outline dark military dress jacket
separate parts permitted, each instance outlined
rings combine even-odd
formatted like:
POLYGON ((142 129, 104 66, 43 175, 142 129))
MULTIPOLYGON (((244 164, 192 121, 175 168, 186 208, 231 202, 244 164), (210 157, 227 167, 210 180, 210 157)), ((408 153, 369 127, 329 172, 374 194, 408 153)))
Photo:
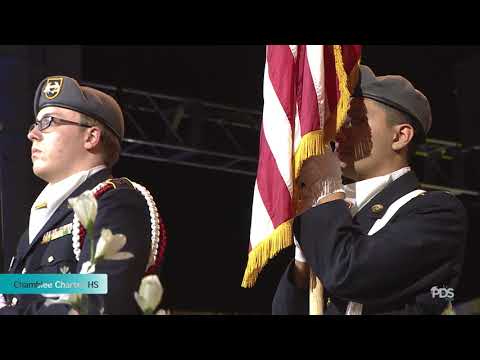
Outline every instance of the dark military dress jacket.
MULTIPOLYGON (((466 211, 460 201, 448 193, 439 191, 429 192, 414 198, 402 206, 382 229, 370 236, 366 235, 376 221, 381 218, 392 203, 420 186, 414 172, 409 172, 390 184, 366 204, 353 218, 345 201, 336 200, 311 209, 294 220, 294 232, 306 259, 313 271, 323 283, 327 315, 345 314, 349 301, 363 304, 362 314, 441 314, 448 304, 449 298, 436 296, 431 290, 434 286, 456 289, 463 264, 467 225, 466 211)), ((274 296, 272 307, 273 314, 308 314, 308 289, 301 289, 294 286, 292 273, 294 265, 292 261, 283 275, 274 296)))
MULTIPOLYGON (((110 229, 113 234, 121 233, 127 237, 126 245, 120 250, 133 253, 135 257, 125 260, 105 260, 97 264, 95 273, 108 275, 108 295, 88 295, 94 299, 91 312, 98 313, 104 308, 104 314, 135 314, 140 313, 134 298, 134 292, 138 290, 142 278, 145 272, 150 252, 151 242, 151 227, 148 206, 144 197, 134 187, 122 186, 106 192, 99 198, 93 238, 98 241, 103 228, 110 229)), ((81 265, 90 258, 90 238, 85 239, 78 263, 73 252, 71 232, 60 237, 52 238, 47 242, 41 240, 53 230, 72 223, 74 214, 67 201, 65 200, 40 231, 30 245, 28 228, 19 240, 17 251, 9 270, 10 273, 80 273, 81 265)), ((70 309, 69 305, 62 304, 44 305, 46 298, 40 295, 25 295, 3 295, 11 305, 0 310, 0 315, 11 314, 67 314, 70 309)), ((108 169, 104 169, 86 179, 69 197, 75 197, 112 177, 108 169)))

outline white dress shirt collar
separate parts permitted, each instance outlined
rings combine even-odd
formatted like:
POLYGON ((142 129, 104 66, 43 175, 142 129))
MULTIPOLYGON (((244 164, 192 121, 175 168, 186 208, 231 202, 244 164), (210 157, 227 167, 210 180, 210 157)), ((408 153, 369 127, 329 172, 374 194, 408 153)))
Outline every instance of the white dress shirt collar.
POLYGON ((353 216, 359 211, 374 197, 379 193, 388 185, 403 175, 411 171, 411 168, 407 166, 391 173, 383 176, 376 177, 353 183, 344 186, 346 193, 346 200, 352 204, 351 211, 353 216))
POLYGON ((106 165, 100 165, 88 170, 78 172, 56 183, 47 185, 40 194, 32 206, 30 214, 29 227, 29 243, 31 243, 38 233, 43 227, 58 208, 88 177, 106 168, 106 165))

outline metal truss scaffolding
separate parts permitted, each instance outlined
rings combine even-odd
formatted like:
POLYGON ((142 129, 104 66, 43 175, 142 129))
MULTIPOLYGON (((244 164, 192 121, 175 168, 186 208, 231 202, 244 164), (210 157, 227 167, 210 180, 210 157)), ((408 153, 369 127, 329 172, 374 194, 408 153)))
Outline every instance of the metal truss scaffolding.
MULTIPOLYGON (((138 90, 88 82, 83 82, 82 85, 93 87, 108 93, 119 101, 125 116, 127 137, 122 144, 122 156, 158 162, 164 162, 250 176, 255 176, 257 168, 259 135, 262 113, 258 111, 227 106, 196 99, 178 97, 138 90)), ((465 168, 469 165, 468 158, 479 151, 480 147, 464 148, 458 143, 433 139, 429 139, 417 151, 414 161, 421 170, 419 176, 422 181, 422 187, 434 190, 446 190, 458 195, 480 196, 479 192, 465 188, 468 184, 465 168)))
POLYGON ((261 112, 226 106, 195 99, 177 97, 131 89, 123 89, 113 86, 84 82, 83 85, 93 87, 108 93, 117 99, 121 105, 125 116, 127 138, 124 139, 122 156, 183 165, 254 176, 256 172, 257 162, 257 151, 261 112))

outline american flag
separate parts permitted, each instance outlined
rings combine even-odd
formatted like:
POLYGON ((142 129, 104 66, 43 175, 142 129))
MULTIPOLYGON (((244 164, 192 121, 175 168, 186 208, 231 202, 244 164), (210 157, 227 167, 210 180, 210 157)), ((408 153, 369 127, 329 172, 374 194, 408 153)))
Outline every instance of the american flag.
POLYGON ((293 244, 292 224, 295 213, 298 190, 295 186, 295 180, 299 174, 303 161, 312 156, 323 154, 324 149, 335 136, 336 132, 342 126, 349 105, 350 95, 358 79, 361 45, 268 45, 266 49, 266 60, 264 78, 264 98, 263 121, 260 135, 259 160, 253 200, 249 253, 247 266, 242 284, 243 287, 253 287, 260 272, 267 262, 283 249, 293 244))

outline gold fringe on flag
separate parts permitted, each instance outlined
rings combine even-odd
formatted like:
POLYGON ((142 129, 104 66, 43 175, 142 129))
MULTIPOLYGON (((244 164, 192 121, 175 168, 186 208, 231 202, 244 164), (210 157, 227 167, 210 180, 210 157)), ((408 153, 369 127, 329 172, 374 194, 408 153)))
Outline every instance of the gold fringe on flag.
POLYGON ((293 218, 280 225, 266 238, 249 253, 247 266, 242 283, 242 287, 247 288, 253 287, 257 279, 259 274, 268 261, 280 252, 280 251, 293 244, 293 230, 292 232, 293 218))
POLYGON ((293 164, 294 174, 293 197, 293 206, 295 210, 295 214, 297 213, 297 209, 300 191, 297 183, 295 180, 299 177, 301 169, 305 160, 313 156, 321 155, 325 153, 325 138, 324 134, 322 130, 318 130, 310 132, 304 135, 296 152, 295 152, 293 164))
POLYGON ((324 134, 322 130, 317 130, 306 134, 302 137, 300 145, 295 153, 294 160, 294 179, 297 179, 304 161, 310 157, 325 154, 325 143, 324 134))
MULTIPOLYGON (((336 112, 335 127, 336 133, 343 125, 350 106, 350 98, 358 79, 359 73, 359 65, 355 66, 351 73, 347 74, 344 65, 341 45, 334 45, 334 55, 336 72, 338 77, 340 94, 337 104, 336 112)), ((295 154, 294 162, 293 166, 294 170, 294 179, 297 179, 304 161, 310 157, 324 154, 327 145, 329 145, 330 137, 334 137, 336 134, 330 135, 325 133, 321 130, 317 130, 306 134, 303 136, 299 147, 295 154)))
MULTIPOLYGON (((293 232, 292 228, 294 219, 289 219, 276 228, 271 234, 250 251, 247 265, 242 283, 242 287, 247 288, 253 287, 262 269, 270 259, 277 255, 282 250, 293 244, 293 232)), ((336 117, 335 121, 336 127, 332 127, 332 131, 338 131, 344 123, 350 104, 350 97, 357 82, 359 69, 357 65, 350 74, 347 74, 344 65, 341 45, 334 45, 335 67, 339 82, 339 86, 340 96, 337 103, 336 114, 331 115, 336 117)), ((295 153, 292 165, 294 172, 294 179, 297 179, 304 161, 310 157, 324 154, 327 145, 329 146, 330 137, 335 135, 326 133, 322 130, 317 130, 306 134, 302 138, 300 145, 295 153)), ((298 200, 299 190, 294 180, 293 193, 293 207, 296 211, 298 200)))
MULTIPOLYGON (((292 227, 294 219, 290 219, 276 228, 270 235, 261 242, 249 253, 247 266, 242 283, 242 288, 253 287, 262 269, 267 263, 271 259, 277 255, 282 250, 293 244, 293 232, 292 227)), ((325 148, 323 132, 320 130, 316 130, 304 135, 294 157, 293 165, 295 180, 298 176, 302 165, 305 160, 312 156, 321 155, 325 153, 325 148)), ((294 196, 293 205, 295 210, 296 207, 299 190, 294 183, 294 196)))
POLYGON ((345 121, 347 113, 349 109, 350 99, 351 93, 349 89, 349 77, 345 69, 344 65, 341 45, 334 45, 334 51, 335 65, 336 71, 338 78, 340 95, 337 103, 336 120, 336 131, 338 131, 343 125, 345 121))

